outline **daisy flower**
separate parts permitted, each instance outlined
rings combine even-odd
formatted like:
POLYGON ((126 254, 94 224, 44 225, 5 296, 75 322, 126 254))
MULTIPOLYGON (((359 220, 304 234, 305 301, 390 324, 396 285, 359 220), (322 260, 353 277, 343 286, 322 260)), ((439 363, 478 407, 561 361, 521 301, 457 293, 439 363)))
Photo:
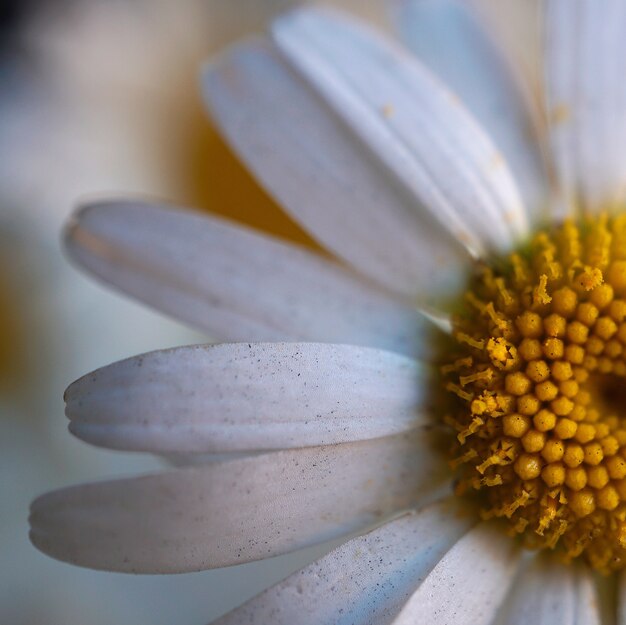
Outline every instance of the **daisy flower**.
POLYGON ((458 2, 418 0, 397 5, 398 18, 415 56, 364 25, 330 9, 304 8, 275 20, 268 34, 231 48, 206 68, 203 81, 208 108, 230 143, 267 190, 326 251, 318 254, 217 218, 138 201, 109 201, 81 208, 67 229, 67 249, 74 260, 103 281, 226 342, 149 353, 104 367, 78 380, 65 392, 70 431, 83 440, 109 448, 174 456, 181 466, 161 473, 79 486, 43 495, 32 505, 31 536, 35 546, 58 559, 93 568, 134 573, 172 573, 228 566, 273 556, 345 535, 345 544, 223 617, 219 623, 602 623, 625 617, 622 604, 610 598, 626 556, 626 425, 621 415, 626 341, 626 216, 623 212, 626 172, 620 160, 626 127, 626 92, 619 74, 626 31, 626 5, 619 1, 549 0, 542 4, 542 81, 525 91, 526 67, 514 64, 480 17, 458 2))

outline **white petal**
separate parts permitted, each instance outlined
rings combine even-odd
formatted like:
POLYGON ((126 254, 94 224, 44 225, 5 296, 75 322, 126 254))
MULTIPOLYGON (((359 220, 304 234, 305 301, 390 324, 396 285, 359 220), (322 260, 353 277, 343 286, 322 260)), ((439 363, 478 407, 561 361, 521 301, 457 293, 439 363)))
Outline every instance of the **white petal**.
POLYGON ((405 296, 430 299, 453 292, 459 285, 459 268, 472 260, 465 248, 426 212, 418 210, 416 197, 362 140, 332 106, 321 100, 268 42, 254 42, 231 50, 205 73, 205 96, 214 117, 240 155, 273 196, 325 246, 379 283, 405 296), (439 281, 431 279, 436 271, 439 281))
POLYGON ((602 607, 600 603, 597 588, 594 581, 593 574, 585 565, 578 567, 575 595, 576 605, 575 607, 576 617, 572 625, 602 625, 603 621, 602 616, 602 607))
POLYGON ((72 258, 103 280, 157 308, 208 332, 220 340, 301 340, 368 345, 401 352, 427 356, 429 342, 422 337, 432 335, 432 324, 407 305, 400 304, 338 265, 304 250, 216 218, 139 202, 111 202, 88 206, 77 213, 68 231, 67 246, 72 258))
POLYGON ((623 201, 626 196, 626 84, 623 77, 623 60, 626 55, 626 4, 621 0, 609 0, 599 3, 594 0, 548 0, 545 20, 547 113, 550 121, 551 141, 555 163, 565 197, 571 204, 581 203, 583 208, 599 210, 623 201))
POLYGON ((272 556, 337 537, 364 527, 391 513, 411 507, 438 487, 448 473, 428 434, 401 435, 368 441, 277 452, 141 477, 78 486, 43 495, 32 504, 31 539, 38 548, 56 558, 92 568, 130 572, 163 573, 191 571, 231 565, 272 556))
POLYGON ((86 375, 70 386, 66 393, 66 414, 71 420, 70 428, 73 433, 91 443, 113 448, 168 453, 217 453, 324 445, 375 438, 409 430, 428 422, 420 408, 424 400, 427 372, 413 360, 388 352, 362 347, 304 343, 246 344, 186 347, 150 353, 113 364, 86 375))
POLYGON ((476 254, 484 252, 484 243, 506 248, 515 232, 524 230, 524 216, 515 186, 499 154, 454 97, 406 54, 365 29, 328 12, 309 10, 292 13, 276 22, 272 33, 281 55, 267 43, 257 42, 232 50, 207 71, 205 83, 208 104, 234 146, 277 199, 325 245, 375 279, 405 294, 447 292, 453 279, 447 268, 466 258, 442 228, 447 230, 476 254), (433 284, 431 271, 437 271, 437 284, 433 284))
POLYGON ((503 533, 500 527, 483 522, 459 540, 442 559, 410 599, 397 618, 393 621, 394 625, 489 625, 500 606, 515 573, 520 554, 514 541, 503 533))
POLYGON ((527 566, 522 569, 512 588, 511 595, 498 621, 498 625, 526 625, 530 623, 534 625, 601 625, 598 601, 591 572, 585 567, 573 564, 563 565, 550 556, 539 555, 532 558, 527 566))
POLYGON ((387 625, 399 611, 406 600, 463 532, 471 524, 471 516, 461 516, 456 505, 437 503, 393 521, 363 536, 351 540, 318 561, 299 571, 217 621, 214 625, 333 625, 344 622, 353 625, 387 625))
POLYGON ((354 117, 348 117, 355 130, 362 131, 374 147, 382 150, 381 156, 414 190, 419 198, 451 227, 450 221, 464 221, 468 231, 496 249, 508 248, 512 237, 525 231, 526 221, 515 184, 499 152, 454 95, 412 57, 373 31, 331 10, 303 9, 276 20, 272 30, 274 39, 291 64, 339 110, 349 106, 354 117), (381 108, 388 104, 393 108, 381 116, 381 108), (483 220, 492 220, 487 227, 483 220), (423 183, 415 183, 414 176, 423 183))
POLYGON ((455 0, 403 0, 397 4, 395 15, 398 28, 409 48, 459 96, 503 153, 515 177, 526 205, 538 220, 545 211, 548 195, 540 150, 534 136, 535 128, 531 113, 526 105, 524 90, 514 76, 502 50, 465 3, 455 0))
POLYGON ((489 34, 505 57, 511 72, 515 74, 516 79, 524 86, 523 92, 533 113, 534 122, 539 125, 539 131, 545 130, 540 97, 542 80, 540 76, 543 69, 541 65, 542 56, 540 6, 544 0, 527 0, 523 2, 516 0, 468 0, 468 4, 484 26, 489 34))

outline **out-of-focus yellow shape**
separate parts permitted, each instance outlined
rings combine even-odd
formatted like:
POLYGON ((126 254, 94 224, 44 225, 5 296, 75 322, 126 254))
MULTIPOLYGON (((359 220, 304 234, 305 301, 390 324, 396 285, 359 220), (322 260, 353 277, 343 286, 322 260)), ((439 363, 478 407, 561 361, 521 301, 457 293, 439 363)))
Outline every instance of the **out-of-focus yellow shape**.
POLYGON ((314 245, 310 238, 269 196, 258 184, 232 152, 211 124, 205 122, 204 131, 195 143, 190 146, 189 181, 189 190, 198 201, 198 205, 211 211, 293 241, 314 245))
POLYGON ((20 296, 10 273, 10 259, 6 258, 0 249, 0 394, 9 391, 24 377, 27 359, 24 351, 25 341, 25 330, 23 322, 19 314, 19 309, 16 305, 16 301, 20 296))
POLYGON ((204 111, 198 97, 192 101, 185 112, 186 125, 182 129, 182 135, 178 144, 180 164, 179 174, 181 178, 179 185, 181 196, 175 199, 179 202, 218 214, 291 241, 317 248, 316 244, 304 230, 286 214, 260 186, 224 141, 204 111))

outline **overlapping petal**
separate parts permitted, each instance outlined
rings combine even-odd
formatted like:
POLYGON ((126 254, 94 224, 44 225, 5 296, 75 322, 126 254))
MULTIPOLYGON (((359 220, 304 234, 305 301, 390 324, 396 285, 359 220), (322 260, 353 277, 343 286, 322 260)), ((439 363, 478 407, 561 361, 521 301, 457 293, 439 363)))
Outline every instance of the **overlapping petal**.
POLYGON ((325 445, 374 438, 397 433, 430 423, 423 411, 428 372, 415 361, 389 352, 361 347, 307 343, 246 343, 186 347, 141 355, 100 369, 83 377, 69 387, 66 393, 66 414, 71 419, 70 430, 79 437, 94 444, 120 449, 150 451, 160 453, 218 453, 325 445))
POLYGON ((601 621, 598 597, 595 589, 593 577, 589 569, 574 564, 566 565, 560 563, 550 556, 540 555, 531 559, 515 581, 511 594, 498 619, 497 625, 525 625, 529 623, 536 625, 600 625, 601 621))
POLYGON ((292 575, 217 621, 214 625, 294 625, 333 625, 344 622, 354 625, 389 625, 413 592, 427 577, 443 556, 474 521, 471 515, 461 513, 457 505, 446 502, 435 504, 390 522, 371 532, 346 543, 323 558, 292 575))
POLYGON ((455 0, 401 0, 395 4, 395 21, 399 31, 410 50, 450 87, 474 115, 503 154, 513 173, 526 206, 536 221, 545 221, 548 195, 543 160, 536 135, 536 123, 528 106, 524 88, 511 70, 511 66, 496 40, 466 2, 455 0))
POLYGON ((431 298, 452 292, 458 284, 458 266, 471 260, 469 253, 429 215, 414 211, 416 199, 379 160, 377 153, 368 149, 331 106, 321 100, 268 42, 247 43, 231 51, 216 64, 209 67, 205 76, 205 90, 212 113, 224 130, 231 143, 276 199, 324 245, 381 284, 405 296, 413 297, 419 293, 431 298), (441 281, 437 290, 427 290, 433 271, 440 273, 441 281))
POLYGON ((487 523, 481 523, 460 539, 443 557, 423 583, 414 593, 393 623, 393 625, 447 625, 451 623, 458 625, 490 625, 514 577, 519 562, 520 550, 511 539, 487 523))
POLYGON ((209 107, 235 148, 282 205, 327 247, 377 281, 403 295, 432 297, 449 292, 454 283, 454 266, 468 261, 463 245, 475 255, 490 247, 505 248, 525 227, 525 218, 516 187, 502 158, 486 136, 447 90, 405 53, 364 28, 328 11, 309 9, 289 14, 275 23, 272 30, 273 44, 260 40, 231 50, 205 73, 205 90, 209 107), (434 284, 430 276, 436 271, 439 278, 434 284))
POLYGON ((386 161, 414 192, 419 200, 434 213, 443 225, 454 232, 463 243, 470 244, 466 237, 476 235, 478 246, 490 249, 505 249, 526 232, 527 220, 515 183, 506 164, 490 139, 474 121, 460 102, 416 60, 371 29, 330 10, 308 10, 304 9, 278 18, 272 25, 273 40, 288 60, 324 98, 343 111, 355 131, 369 129, 372 133, 370 144, 386 161), (384 130, 371 128, 372 115, 379 119, 385 119, 384 130), (466 227, 457 232, 453 230, 458 221, 466 227), (404 159, 390 154, 394 149, 403 154, 404 159))
POLYGON ((134 478, 82 485, 46 494, 33 502, 31 514, 31 539, 38 548, 56 558, 92 568, 127 572, 160 573, 182 572, 227 566, 276 555, 350 533, 398 511, 412 507, 440 486, 447 472, 429 433, 421 432, 359 442, 277 452, 214 462, 207 465, 134 478))
POLYGON ((422 330, 426 326, 432 337, 432 325, 408 304, 399 302, 339 265, 307 251, 218 218, 141 202, 110 202, 88 206, 77 213, 68 229, 67 248, 72 258, 99 278, 159 309, 208 332, 216 339, 257 341, 305 340, 366 345, 406 353, 427 356, 429 347, 422 330))
POLYGON ((626 197, 626 83, 623 78, 623 60, 626 54, 626 4, 620 0, 609 0, 599 3, 592 0, 547 0, 545 20, 545 59, 546 103, 554 162, 565 198, 571 206, 599 211, 623 202, 626 197))

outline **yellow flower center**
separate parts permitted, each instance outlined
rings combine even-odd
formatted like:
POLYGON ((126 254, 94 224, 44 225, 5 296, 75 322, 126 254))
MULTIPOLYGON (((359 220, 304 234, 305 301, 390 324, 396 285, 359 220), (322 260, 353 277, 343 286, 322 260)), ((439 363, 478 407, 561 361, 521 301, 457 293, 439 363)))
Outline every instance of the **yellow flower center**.
POLYGON ((450 400, 444 421, 455 430, 452 465, 459 470, 458 494, 478 491, 482 496, 484 518, 507 518, 511 533, 520 535, 526 547, 556 549, 567 561, 582 555, 594 568, 607 573, 626 566, 626 215, 611 217, 603 215, 586 218, 578 224, 570 221, 549 231, 540 231, 526 248, 481 270, 470 282, 462 311, 454 320, 454 356, 442 367, 443 381, 450 400))

